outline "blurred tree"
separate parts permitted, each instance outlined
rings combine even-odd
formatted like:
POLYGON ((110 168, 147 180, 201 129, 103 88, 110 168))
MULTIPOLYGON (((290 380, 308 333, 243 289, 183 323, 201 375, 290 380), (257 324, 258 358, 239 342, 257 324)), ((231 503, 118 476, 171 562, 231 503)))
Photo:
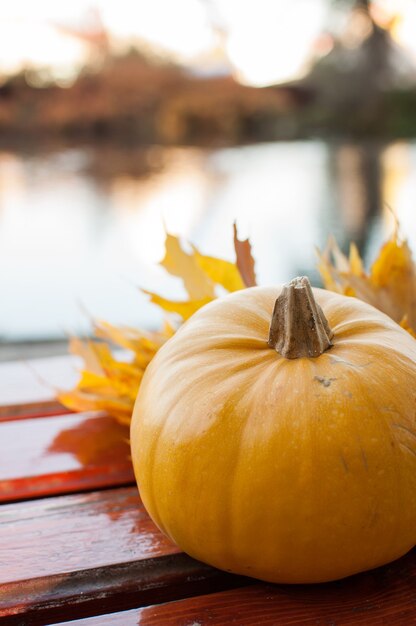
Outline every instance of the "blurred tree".
MULTIPOLYGON (((374 135, 382 133, 386 128, 391 111, 391 93, 415 89, 416 83, 416 69, 413 58, 392 39, 391 32, 394 25, 394 18, 386 26, 381 26, 374 20, 371 9, 372 5, 371 0, 329 0, 333 8, 338 15, 341 7, 346 13, 346 19, 342 20, 342 28, 329 28, 328 36, 331 42, 330 51, 314 61, 305 77, 276 87, 298 94, 300 102, 305 102, 310 105, 301 123, 314 128, 326 128, 329 132, 340 131, 355 135, 374 135)), ((329 22, 337 22, 332 18, 330 14, 329 22)))

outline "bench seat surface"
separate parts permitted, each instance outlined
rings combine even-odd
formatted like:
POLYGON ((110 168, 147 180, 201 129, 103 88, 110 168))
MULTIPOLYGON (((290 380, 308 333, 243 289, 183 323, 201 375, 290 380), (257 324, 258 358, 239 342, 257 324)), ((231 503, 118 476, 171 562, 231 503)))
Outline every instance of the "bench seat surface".
POLYGON ((128 429, 104 413, 70 413, 54 399, 55 388, 71 387, 76 379, 76 360, 69 357, 37 360, 31 363, 0 363, 0 619, 6 624, 72 624, 82 626, 149 626, 282 625, 305 624, 337 625, 416 624, 416 550, 387 566, 330 584, 308 586, 272 585, 225 573, 198 562, 184 554, 160 532, 147 515, 136 488, 129 454, 128 429))

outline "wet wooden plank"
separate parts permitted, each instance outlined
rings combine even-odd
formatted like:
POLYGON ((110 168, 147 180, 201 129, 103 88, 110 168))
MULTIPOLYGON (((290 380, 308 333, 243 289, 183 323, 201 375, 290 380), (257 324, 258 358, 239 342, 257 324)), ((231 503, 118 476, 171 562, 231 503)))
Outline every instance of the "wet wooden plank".
POLYGON ((204 565, 179 552, 178 548, 162 535, 146 514, 135 488, 121 488, 111 490, 4 505, 0 507, 0 616, 10 624, 46 624, 65 619, 140 606, 241 585, 241 580, 204 565))
POLYGON ((416 601, 415 594, 416 572, 416 556, 415 551, 391 565, 338 582, 324 585, 299 586, 254 584, 244 588, 143 608, 67 622, 68 626, 137 626, 214 626, 254 626, 292 626, 296 625, 309 626, 323 625, 344 626, 406 626, 416 623, 416 601))
POLYGON ((134 483, 128 440, 128 428, 120 424, 113 418, 104 414, 84 413, 32 419, 5 421, 0 422, 0 502, 109 487, 134 483))
POLYGON ((121 563, 168 554, 178 553, 178 549, 157 529, 144 510, 136 487, 126 487, 75 495, 61 496, 4 505, 0 506, 0 584, 26 580, 36 577, 45 577, 117 563, 121 563))
POLYGON ((80 365, 80 359, 69 355, 67 356, 38 359, 28 361, 21 361, 0 363, 0 420, 14 416, 21 417, 62 413, 66 410, 55 400, 56 388, 71 388, 76 382, 78 378, 78 373, 77 369, 80 365))

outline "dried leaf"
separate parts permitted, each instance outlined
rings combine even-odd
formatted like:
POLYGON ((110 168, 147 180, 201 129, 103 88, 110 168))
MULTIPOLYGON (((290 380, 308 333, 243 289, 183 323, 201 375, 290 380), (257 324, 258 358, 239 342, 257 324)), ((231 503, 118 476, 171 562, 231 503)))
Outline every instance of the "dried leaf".
POLYGON ((95 336, 115 345, 128 350, 134 354, 134 360, 135 366, 139 366, 146 367, 150 359, 164 342, 173 335, 173 329, 166 322, 162 331, 158 333, 148 333, 139 331, 126 326, 117 327, 103 321, 99 321, 94 324, 94 330, 95 336))
POLYGON ((143 290, 143 292, 150 296, 151 302, 161 307, 165 312, 178 314, 184 321, 188 319, 200 308, 211 301, 214 298, 206 298, 199 300, 177 301, 172 301, 147 290, 143 290))
POLYGON ((84 412, 85 411, 103 411, 117 418, 122 424, 129 424, 132 412, 132 405, 131 401, 116 397, 109 398, 100 396, 99 393, 89 394, 76 390, 65 392, 61 392, 58 396, 59 401, 65 406, 74 411, 84 412))
POLYGON ((208 256, 201 255, 196 249, 194 249, 196 261, 205 274, 215 283, 224 287, 227 291, 232 292, 244 289, 245 285, 239 270, 234 263, 224 260, 208 256))
POLYGON ((81 357, 84 362, 86 368, 91 371, 99 375, 102 374, 102 369, 98 358, 93 348, 92 342, 88 341, 84 342, 78 338, 74 337, 69 340, 69 352, 74 355, 81 357))
POLYGON ((357 246, 353 243, 351 243, 350 247, 349 262, 352 273, 358 276, 364 275, 364 269, 361 257, 360 257, 357 246))
POLYGON ((214 284, 197 262, 195 256, 195 251, 191 254, 186 253, 182 248, 178 238, 168 234, 165 241, 166 251, 161 264, 171 275, 176 276, 182 279, 186 290, 192 300, 202 300, 206 298, 214 299, 214 284))
POLYGON ((234 246, 236 254, 236 263, 241 276, 246 287, 251 287, 256 285, 255 264, 251 249, 251 245, 248 239, 244 240, 238 240, 236 222, 233 226, 234 230, 234 246))
POLYGON ((325 287, 343 294, 357 297, 371 304, 388 315, 414 335, 416 328, 416 268, 407 240, 401 240, 396 229, 392 236, 381 248, 377 258, 370 269, 369 274, 364 271, 363 264, 356 247, 351 245, 349 259, 342 254, 334 240, 330 240, 324 252, 319 254, 319 261, 318 265, 325 287))

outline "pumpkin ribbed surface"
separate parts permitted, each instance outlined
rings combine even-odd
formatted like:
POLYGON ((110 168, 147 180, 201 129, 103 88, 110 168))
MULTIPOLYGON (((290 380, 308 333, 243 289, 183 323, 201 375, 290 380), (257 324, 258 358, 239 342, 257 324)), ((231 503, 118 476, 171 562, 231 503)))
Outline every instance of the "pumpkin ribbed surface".
POLYGON ((416 341, 387 316, 359 300, 318 289, 312 291, 333 332, 332 346, 315 358, 284 358, 267 344, 271 315, 281 288, 254 288, 238 292, 213 302, 201 309, 161 348, 146 371, 136 403, 131 428, 132 457, 142 501, 156 524, 189 555, 223 569, 273 582, 315 582, 335 579, 386 563, 406 553, 416 542, 416 341))

